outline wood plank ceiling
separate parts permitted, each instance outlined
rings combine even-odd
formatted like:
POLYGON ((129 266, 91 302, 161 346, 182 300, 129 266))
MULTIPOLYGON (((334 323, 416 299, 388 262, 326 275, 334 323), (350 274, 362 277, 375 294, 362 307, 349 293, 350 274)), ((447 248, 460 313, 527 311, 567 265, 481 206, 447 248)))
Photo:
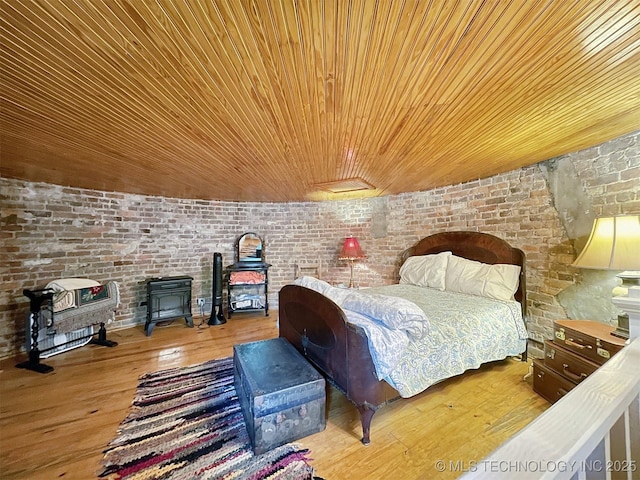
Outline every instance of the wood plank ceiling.
POLYGON ((6 177, 96 189, 189 198, 279 202, 394 194, 422 190, 489 176, 587 147, 640 129, 640 0, 421 0, 36 0, 1 1, 1 174, 6 177), (373 187, 359 192, 329 193, 361 185, 373 187))

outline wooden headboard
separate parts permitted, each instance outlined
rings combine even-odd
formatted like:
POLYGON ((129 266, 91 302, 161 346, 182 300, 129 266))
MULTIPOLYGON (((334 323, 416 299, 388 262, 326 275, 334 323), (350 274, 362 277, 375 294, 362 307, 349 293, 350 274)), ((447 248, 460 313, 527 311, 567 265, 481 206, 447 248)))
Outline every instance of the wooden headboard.
POLYGON ((514 297, 521 304, 523 317, 526 318, 526 279, 525 256, 523 251, 512 246, 504 240, 490 234, 478 232, 464 231, 454 231, 452 232, 444 232, 425 237, 412 247, 402 252, 401 259, 402 264, 409 257, 437 253, 450 250, 454 255, 489 264, 513 264, 521 267, 519 285, 514 297))

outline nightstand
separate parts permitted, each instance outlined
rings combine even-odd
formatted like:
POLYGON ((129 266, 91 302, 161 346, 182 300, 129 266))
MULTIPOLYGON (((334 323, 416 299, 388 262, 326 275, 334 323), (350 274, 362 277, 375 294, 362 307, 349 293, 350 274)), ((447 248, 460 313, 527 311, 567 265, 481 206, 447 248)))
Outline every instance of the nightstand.
POLYGON ((600 322, 585 320, 559 320, 554 322, 554 340, 546 340, 544 349, 545 355, 544 359, 535 359, 533 363, 534 376, 533 381, 534 391, 553 404, 567 393, 623 348, 625 340, 610 334, 616 329, 600 322))

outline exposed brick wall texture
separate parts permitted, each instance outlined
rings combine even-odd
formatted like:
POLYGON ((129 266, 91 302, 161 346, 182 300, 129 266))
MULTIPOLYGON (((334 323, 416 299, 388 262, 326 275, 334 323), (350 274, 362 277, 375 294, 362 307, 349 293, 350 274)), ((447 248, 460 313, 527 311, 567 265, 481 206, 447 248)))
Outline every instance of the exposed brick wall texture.
MULTIPOLYGON (((345 235, 356 235, 368 258, 355 264, 356 282, 363 286, 381 285, 397 281, 400 253, 424 236, 447 230, 474 230, 495 234, 526 252, 529 325, 530 337, 539 342, 551 335, 552 321, 567 315, 554 296, 575 281, 577 273, 570 265, 575 256, 572 240, 567 237, 539 164, 484 179, 427 191, 385 197, 386 208, 378 209, 381 199, 285 203, 242 203, 178 199, 96 191, 0 178, 2 261, 0 301, 0 358, 23 352, 28 301, 21 290, 42 287, 50 280, 67 277, 87 277, 103 282, 114 280, 120 283, 121 303, 113 329, 145 324, 145 281, 153 276, 192 275, 194 301, 199 296, 211 301, 212 253, 221 252, 225 266, 233 261, 233 242, 242 232, 253 231, 263 236, 267 261, 272 264, 269 279, 270 306, 276 309, 278 289, 293 279, 295 263, 322 262, 322 277, 333 283, 348 283, 349 265, 336 259, 345 235), (372 224, 385 226, 387 235, 372 234, 372 224), (385 215, 383 223, 373 215, 385 215)), ((595 214, 640 213, 640 132, 567 156, 571 159, 588 195, 592 198, 595 214)))

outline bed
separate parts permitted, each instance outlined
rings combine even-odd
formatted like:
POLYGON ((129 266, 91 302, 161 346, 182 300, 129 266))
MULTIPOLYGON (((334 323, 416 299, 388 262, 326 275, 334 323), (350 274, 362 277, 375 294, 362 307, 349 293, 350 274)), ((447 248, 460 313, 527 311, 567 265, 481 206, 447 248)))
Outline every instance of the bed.
POLYGON ((414 396, 431 385, 484 363, 519 355, 526 361, 527 332, 524 321, 526 317, 525 254, 502 239, 486 233, 460 231, 440 233, 424 238, 401 254, 400 280, 398 284, 361 290, 339 289, 317 279, 302 277, 279 291, 279 335, 289 341, 340 391, 358 408, 363 431, 362 444, 370 444, 370 422, 378 409, 397 398, 414 396), (508 291, 492 291, 491 279, 509 277, 508 291), (385 310, 369 311, 372 305, 390 302, 397 306, 395 314, 385 310), (374 349, 373 330, 382 332, 382 340, 376 340, 382 352, 374 349), (396 353, 386 364, 381 359, 390 349, 396 353), (397 343, 392 347, 384 344, 387 340, 397 343), (486 304, 489 309, 487 314, 480 307, 486 304), (413 300, 420 301, 420 307, 413 300))

